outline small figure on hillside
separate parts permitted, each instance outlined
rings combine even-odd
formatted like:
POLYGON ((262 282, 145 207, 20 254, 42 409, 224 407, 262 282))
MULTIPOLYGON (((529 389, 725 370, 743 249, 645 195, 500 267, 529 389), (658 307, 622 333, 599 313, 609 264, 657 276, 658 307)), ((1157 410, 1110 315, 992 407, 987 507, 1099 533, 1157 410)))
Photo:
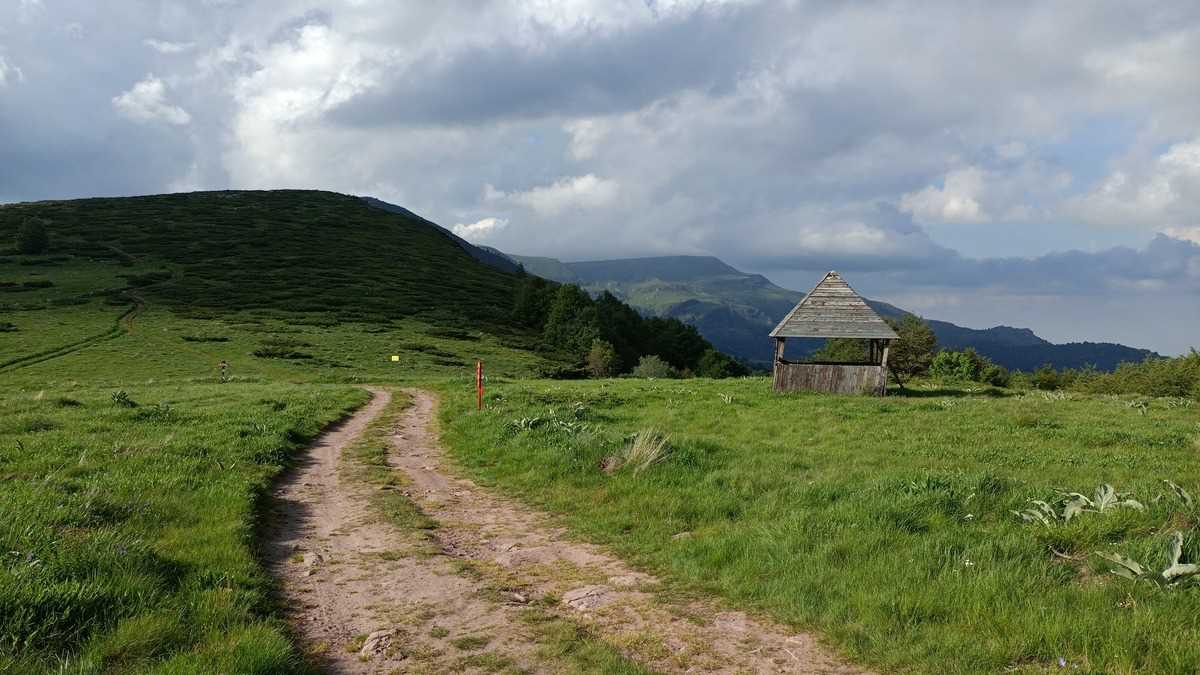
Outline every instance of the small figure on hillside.
POLYGON ((219 376, 219 380, 222 384, 228 382, 229 378, 228 372, 229 368, 227 361, 221 360, 218 366, 220 375, 219 376))

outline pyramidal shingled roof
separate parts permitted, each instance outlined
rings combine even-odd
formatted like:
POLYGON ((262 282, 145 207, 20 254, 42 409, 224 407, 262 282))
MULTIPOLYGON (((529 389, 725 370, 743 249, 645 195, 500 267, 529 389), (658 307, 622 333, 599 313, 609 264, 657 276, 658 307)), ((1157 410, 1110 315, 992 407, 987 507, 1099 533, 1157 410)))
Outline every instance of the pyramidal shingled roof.
POLYGON ((849 285, 836 271, 830 271, 784 318, 770 334, 771 337, 783 338, 802 337, 827 338, 898 339, 898 335, 890 327, 849 285))

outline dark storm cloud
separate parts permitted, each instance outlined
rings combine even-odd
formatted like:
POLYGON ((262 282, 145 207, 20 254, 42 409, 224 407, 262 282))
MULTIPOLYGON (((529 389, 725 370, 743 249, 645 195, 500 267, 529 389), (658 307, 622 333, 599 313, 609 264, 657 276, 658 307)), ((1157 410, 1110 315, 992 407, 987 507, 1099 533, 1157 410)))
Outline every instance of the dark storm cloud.
MULTIPOLYGON (((230 187, 310 187, 380 195, 450 226, 503 221, 504 227, 475 227, 481 242, 516 252, 578 259, 659 254, 712 254, 803 289, 812 270, 845 269, 874 293, 894 294, 933 316, 953 320, 978 295, 1033 324, 1053 324, 1063 313, 1034 300, 1052 293, 1092 307, 1091 319, 1062 325, 1082 337, 1129 306, 1152 296, 1196 303, 1200 268, 1195 245, 1156 232, 1200 239, 1200 88, 1192 86, 1200 56, 1200 4, 1165 0, 1142 3, 768 2, 569 0, 541 3, 505 2, 393 3, 344 0, 65 3, 29 0, 0 3, 0 201, 230 187)), ((1200 333, 1200 317, 1182 312, 1177 332, 1200 333)))

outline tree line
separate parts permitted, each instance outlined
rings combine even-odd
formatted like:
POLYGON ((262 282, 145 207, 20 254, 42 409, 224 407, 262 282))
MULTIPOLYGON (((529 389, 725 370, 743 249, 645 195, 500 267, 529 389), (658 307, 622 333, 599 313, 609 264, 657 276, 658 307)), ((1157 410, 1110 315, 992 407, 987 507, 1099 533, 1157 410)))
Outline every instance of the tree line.
POLYGON ((596 377, 610 377, 629 373, 651 377, 697 376, 719 378, 747 375, 750 371, 744 364, 717 350, 693 327, 677 319, 644 316, 606 290, 595 298, 575 284, 558 284, 527 273, 521 267, 517 273, 512 311, 515 323, 541 333, 541 348, 566 355, 574 361, 579 372, 596 377))
MULTIPOLYGON (((960 351, 940 349, 933 332, 925 321, 913 315, 907 315, 901 321, 887 320, 899 337, 890 347, 888 367, 890 376, 903 388, 906 381, 915 377, 926 377, 939 383, 975 383, 1008 388, 1050 390, 1067 389, 1094 394, 1135 394, 1164 397, 1200 398, 1200 353, 1193 349, 1187 354, 1177 357, 1149 357, 1142 361, 1121 363, 1113 372, 1103 372, 1091 366, 1079 368, 1057 368, 1047 363, 1029 372, 1011 371, 969 347, 960 351)), ((810 356, 810 360, 822 362, 864 362, 868 359, 866 341, 853 339, 830 339, 810 356)))

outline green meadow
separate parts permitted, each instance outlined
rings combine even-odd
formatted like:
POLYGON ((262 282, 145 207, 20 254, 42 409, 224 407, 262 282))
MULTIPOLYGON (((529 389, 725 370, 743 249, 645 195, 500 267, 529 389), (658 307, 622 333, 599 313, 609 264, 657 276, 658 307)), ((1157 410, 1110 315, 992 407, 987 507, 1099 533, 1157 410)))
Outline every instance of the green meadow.
POLYGON ((1195 619, 1200 613, 1200 587, 1162 589, 1116 577, 1101 552, 1119 553, 1161 570, 1171 531, 1185 532, 1184 560, 1200 560, 1199 507, 1181 500, 1164 479, 1200 493, 1200 415, 1183 400, 1156 399, 1143 408, 1121 398, 981 389, 975 391, 923 388, 883 399, 771 393, 769 379, 561 382, 516 381, 493 384, 485 413, 474 412, 469 395, 447 392, 442 414, 444 439, 467 470, 494 486, 558 515, 578 535, 603 544, 673 581, 680 593, 712 593, 799 627, 816 629, 856 659, 887 671, 941 673, 1057 671, 1060 657, 1074 670, 1101 673, 1193 673, 1200 658, 1195 619), (1031 499, 1053 501, 1060 490, 1091 494, 1105 482, 1141 501, 1146 509, 1114 508, 1049 526, 1024 522, 1012 512, 1029 508, 1031 499), (666 440, 662 455, 653 463, 612 468, 640 433, 666 440))
POLYGON ((357 388, 254 383, 208 384, 181 382, 117 390, 86 385, 61 385, 44 388, 6 387, 0 394, 0 543, 0 672, 137 672, 153 664, 157 672, 282 672, 299 664, 282 622, 271 614, 270 581, 254 555, 255 523, 271 479, 319 430, 363 402, 367 395, 357 388))
MULTIPOLYGON (((975 385, 944 388, 918 382, 883 399, 771 393, 767 378, 567 381, 543 379, 573 365, 528 326, 510 320, 516 279, 478 263, 429 225, 327 192, 218 193, 0 206, 0 672, 295 672, 307 666, 274 604, 272 584, 256 555, 257 530, 271 484, 311 438, 367 399, 359 385, 424 386, 440 393, 442 439, 466 474, 558 517, 577 537, 601 543, 662 578, 680 595, 709 594, 822 636, 854 661, 887 672, 945 673, 1058 671, 1109 673, 1194 673, 1200 660, 1200 586, 1125 580, 1101 554, 1121 554, 1157 571, 1166 566, 1173 532, 1183 533, 1182 561, 1200 561, 1199 510, 1165 480, 1200 498, 1200 406, 1187 399, 1005 390, 975 385), (1061 511, 1061 492, 1092 494, 1105 483, 1144 507, 1116 506, 1046 523, 1019 517, 1041 499, 1061 511), (52 250, 34 257, 2 252, 19 223, 32 216, 49 222, 52 250), (487 364, 486 410, 474 410, 474 360, 487 364)), ((381 505, 398 524, 420 530, 429 522, 407 502, 381 505)), ((366 479, 387 481, 376 441, 366 479)), ((562 650, 572 650, 569 626, 554 624, 562 650)))

